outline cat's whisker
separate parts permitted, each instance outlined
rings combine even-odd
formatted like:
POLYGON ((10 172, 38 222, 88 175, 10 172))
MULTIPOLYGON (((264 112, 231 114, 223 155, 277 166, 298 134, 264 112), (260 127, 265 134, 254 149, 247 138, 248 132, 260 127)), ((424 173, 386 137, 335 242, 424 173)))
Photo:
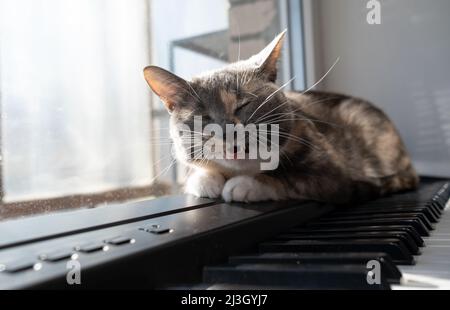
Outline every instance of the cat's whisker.
MULTIPOLYGON (((270 142, 271 146, 273 144, 277 147, 279 148, 280 154, 282 156, 288 160, 293 167, 294 165, 293 163, 287 154, 285 152, 280 146, 280 145, 272 141, 270 142)), ((268 144, 269 142, 267 138, 263 136, 260 136, 256 139, 258 143, 261 143, 268 144), (264 138, 265 140, 265 142, 261 141, 260 138, 264 138)), ((280 161, 281 166, 283 167, 283 161, 280 161)))
MULTIPOLYGON (((189 165, 187 166, 188 170, 187 172, 186 170, 186 174, 189 175, 195 167, 194 165, 189 165)), ((198 160, 199 159, 201 155, 193 155, 195 156, 191 159, 194 161, 198 160)))
MULTIPOLYGON (((283 106, 289 102, 290 101, 285 101, 285 102, 279 105, 275 108, 262 116, 256 121, 254 122, 257 123, 264 121, 264 119, 270 118, 271 117, 275 115, 268 115, 271 113, 275 111, 283 106)), ((321 103, 334 99, 339 98, 336 96, 334 97, 333 97, 321 100, 314 101, 309 104, 316 104, 321 103)), ((301 107, 295 110, 285 113, 291 115, 304 109, 301 107)), ((333 126, 340 127, 339 125, 327 122, 323 122, 333 126)), ((309 119, 314 122, 319 122, 319 120, 308 118, 309 119)))
POLYGON ((180 133, 191 135, 196 136, 207 136, 206 134, 198 132, 181 131, 180 131, 180 133))
POLYGON ((180 137, 183 139, 197 138, 202 137, 207 137, 210 135, 200 132, 193 131, 179 130, 179 134, 180 133, 184 134, 180 137))
MULTIPOLYGON (((170 155, 167 155, 161 158, 153 164, 153 168, 154 166, 155 168, 159 165, 158 164, 167 159, 173 156, 171 155, 173 154, 168 154, 170 155)), ((173 161, 177 161, 176 160, 175 158, 172 158, 171 162, 173 161)), ((157 177, 153 178, 156 179, 156 178, 157 177)))
MULTIPOLYGON (((280 108, 289 103, 289 100, 287 100, 280 104, 276 107, 259 118, 255 121, 255 123, 262 122, 266 117, 270 117, 274 115, 269 114, 275 111, 280 108)), ((289 111, 291 112, 286 112, 286 114, 291 114, 295 112, 293 111, 289 111)), ((301 109, 301 108, 297 110, 296 111, 302 110, 301 109)))
POLYGON ((243 79, 242 80, 241 85, 242 87, 246 85, 253 79, 254 75, 254 70, 247 70, 245 73, 245 75, 243 79))
POLYGON ((196 150, 195 148, 195 150, 187 154, 186 155, 187 160, 190 160, 195 161, 199 159, 203 156, 203 154, 201 150, 196 150))
MULTIPOLYGON (((184 116, 187 120, 189 118, 196 112, 198 111, 195 110, 196 109, 192 110, 189 114, 184 116)), ((167 128, 170 129, 170 128, 171 127, 167 128)))
MULTIPOLYGON (((289 140, 301 143, 312 148, 316 150, 321 150, 318 148, 309 141, 305 139, 288 133, 283 131, 279 131, 281 132, 278 132, 279 137, 282 137, 288 140, 289 140)), ((259 130, 259 132, 267 133, 271 134, 273 132, 266 130, 259 130)))
POLYGON ((254 97, 254 98, 258 98, 259 97, 255 94, 250 92, 245 92, 245 93, 250 95, 254 97))
POLYGON ((280 149, 280 154, 284 156, 290 163, 292 167, 295 166, 294 164, 286 152, 287 151, 281 150, 280 149))
MULTIPOLYGON (((272 142, 270 143, 276 144, 274 145, 280 148, 280 152, 279 154, 288 160, 291 164, 293 167, 293 164, 291 160, 278 144, 272 142)), ((284 161, 280 161, 279 164, 283 167, 284 167, 283 162, 284 161)), ((267 138, 265 144, 267 144, 268 143, 267 138)), ((260 141, 259 139, 258 141, 260 141)))
POLYGON ((248 76, 249 76, 245 83, 246 86, 252 79, 253 79, 255 74, 255 70, 250 70, 248 76))
POLYGON ((264 124, 274 124, 286 122, 295 121, 307 121, 311 123, 320 123, 332 126, 337 126, 337 125, 325 121, 317 120, 309 118, 304 117, 290 118, 285 118, 284 116, 282 117, 278 117, 271 119, 266 119, 268 120, 264 121, 264 124))
MULTIPOLYGON (((302 138, 295 135, 294 135, 282 130, 279 130, 278 133, 278 135, 282 136, 286 136, 301 140, 306 141, 306 140, 302 138)), ((272 131, 266 130, 260 130, 260 132, 268 133, 272 133, 272 131)))
POLYGON ((283 89, 287 86, 293 81, 297 78, 295 77, 292 78, 287 82, 280 87, 267 97, 265 100, 269 100, 277 93, 283 89))
POLYGON ((244 84, 245 85, 246 85, 253 79, 255 74, 255 70, 252 70, 248 72, 248 77, 244 84))
POLYGON ((251 115, 246 121, 247 124, 256 113, 259 109, 272 99, 275 95, 277 93, 280 91, 292 82, 295 78, 296 77, 294 77, 287 82, 276 90, 263 101, 258 107, 251 115))
POLYGON ((241 61, 240 60, 241 54, 241 33, 240 24, 238 19, 236 19, 236 24, 238 32, 238 53, 237 62, 241 61))
POLYGON ((201 103, 202 101, 199 95, 198 94, 190 84, 189 82, 185 81, 186 83, 195 95, 196 99, 197 98, 201 103))
POLYGON ((263 124, 276 119, 283 117, 294 117, 293 113, 291 112, 283 112, 285 113, 280 113, 272 114, 268 116, 261 119, 255 120, 255 124, 263 124))
POLYGON ((267 113, 266 113, 257 119, 254 123, 257 123, 264 119, 264 117, 269 116, 269 117, 272 115, 268 115, 272 112, 273 112, 283 106, 289 102, 287 99, 286 101, 285 101, 280 104, 275 108, 269 112, 267 113))
MULTIPOLYGON (((236 21, 236 24, 238 32, 238 49, 237 62, 240 62, 241 52, 241 34, 240 30, 239 21, 236 21)), ((239 92, 240 87, 239 82, 239 70, 236 70, 236 94, 240 93, 239 92)))
MULTIPOLYGON (((256 139, 259 143, 261 142, 267 145, 269 142, 268 138, 265 136, 257 135, 256 139), (259 139, 264 138, 265 142, 263 142, 259 139)), ((279 148, 280 154, 280 155, 284 155, 288 158, 289 162, 291 160, 287 157, 282 148, 279 144, 274 142, 275 141, 270 141, 270 145, 272 146, 273 145, 279 148)), ((261 131, 267 133, 271 134, 270 133, 272 132, 266 131, 261 131)))
POLYGON ((323 81, 334 68, 340 60, 340 58, 339 56, 327 72, 314 84, 306 90, 301 93, 302 94, 304 94, 308 92, 314 88, 323 81))
POLYGON ((169 166, 164 169, 153 178, 150 181, 150 183, 152 183, 158 178, 168 171, 173 167, 176 163, 176 159, 173 159, 169 165, 169 166))
POLYGON ((247 84, 246 83, 246 82, 248 78, 249 72, 250 71, 245 71, 244 74, 243 73, 240 83, 241 81, 240 86, 242 87, 247 84))
POLYGON ((242 79, 241 83, 241 87, 244 87, 242 86, 246 85, 248 79, 249 73, 249 71, 246 71, 243 76, 242 79))

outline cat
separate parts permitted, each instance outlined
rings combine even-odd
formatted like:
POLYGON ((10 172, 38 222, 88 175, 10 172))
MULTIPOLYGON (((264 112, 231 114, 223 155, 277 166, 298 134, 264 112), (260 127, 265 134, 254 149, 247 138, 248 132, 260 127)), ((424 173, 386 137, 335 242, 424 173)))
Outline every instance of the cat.
MULTIPOLYGON (((189 82, 159 67, 149 66, 144 69, 144 77, 155 94, 159 96, 170 114, 170 130, 178 160, 191 167, 193 171, 186 182, 186 192, 200 197, 221 198, 227 202, 251 202, 296 199, 345 204, 366 200, 397 192, 416 188, 419 180, 405 147, 394 125, 384 112, 365 100, 341 94, 316 91, 300 92, 284 91, 275 84, 277 77, 277 64, 281 54, 285 33, 284 31, 259 53, 246 60, 238 61, 221 69, 201 74, 189 82), (201 116, 204 125, 217 124, 223 127, 227 124, 278 124, 280 161, 276 169, 264 171, 260 166, 261 159, 238 159, 234 156, 228 159, 200 160, 189 155, 193 153, 191 144, 186 145, 178 126, 182 124, 192 128, 196 116, 201 116)), ((196 132, 202 136, 202 143, 213 137, 196 132)))

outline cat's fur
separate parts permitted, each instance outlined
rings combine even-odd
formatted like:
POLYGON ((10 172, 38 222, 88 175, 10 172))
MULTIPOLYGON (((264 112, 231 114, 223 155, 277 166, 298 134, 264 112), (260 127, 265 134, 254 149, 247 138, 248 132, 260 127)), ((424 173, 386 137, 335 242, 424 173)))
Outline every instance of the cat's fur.
POLYGON ((247 60, 238 62, 219 70, 201 75, 188 82, 160 68, 152 66, 144 70, 145 77, 150 86, 165 104, 171 115, 171 128, 181 123, 191 126, 195 115, 201 115, 205 124, 214 123, 224 125, 228 123, 265 122, 275 121, 280 127, 280 146, 281 154, 279 167, 272 171, 260 171, 257 160, 194 160, 187 157, 192 150, 184 146, 177 130, 171 132, 179 160, 194 168, 194 172, 186 183, 186 192, 199 196, 214 198, 222 197, 226 201, 244 201, 248 202, 270 200, 301 199, 340 203, 363 200, 394 192, 416 188, 419 179, 399 135, 393 124, 381 110, 364 100, 344 95, 314 91, 303 93, 282 91, 274 84, 277 74, 277 62, 280 55, 284 32, 260 53, 247 60))

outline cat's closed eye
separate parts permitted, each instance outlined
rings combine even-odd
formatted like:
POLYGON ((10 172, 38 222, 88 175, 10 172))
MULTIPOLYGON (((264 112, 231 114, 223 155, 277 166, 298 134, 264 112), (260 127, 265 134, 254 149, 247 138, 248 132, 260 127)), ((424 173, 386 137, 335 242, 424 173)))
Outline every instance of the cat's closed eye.
POLYGON ((242 109, 251 103, 252 103, 252 99, 246 99, 248 100, 243 100, 237 107, 235 110, 235 114, 239 113, 242 109))

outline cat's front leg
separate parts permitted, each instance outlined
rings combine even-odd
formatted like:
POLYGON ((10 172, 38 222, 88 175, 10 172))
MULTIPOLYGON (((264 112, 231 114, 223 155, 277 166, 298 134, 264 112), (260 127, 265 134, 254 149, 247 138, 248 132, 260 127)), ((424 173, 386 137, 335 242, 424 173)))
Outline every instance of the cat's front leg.
POLYGON ((191 175, 189 177, 186 183, 185 190, 186 193, 201 197, 214 199, 219 198, 222 192, 225 182, 225 177, 218 173, 209 172, 201 170, 197 170, 191 175))
POLYGON ((250 176, 238 176, 230 179, 226 182, 222 192, 223 199, 227 202, 252 202, 272 200, 281 200, 286 198, 285 192, 276 180, 264 180, 261 178, 250 176))

